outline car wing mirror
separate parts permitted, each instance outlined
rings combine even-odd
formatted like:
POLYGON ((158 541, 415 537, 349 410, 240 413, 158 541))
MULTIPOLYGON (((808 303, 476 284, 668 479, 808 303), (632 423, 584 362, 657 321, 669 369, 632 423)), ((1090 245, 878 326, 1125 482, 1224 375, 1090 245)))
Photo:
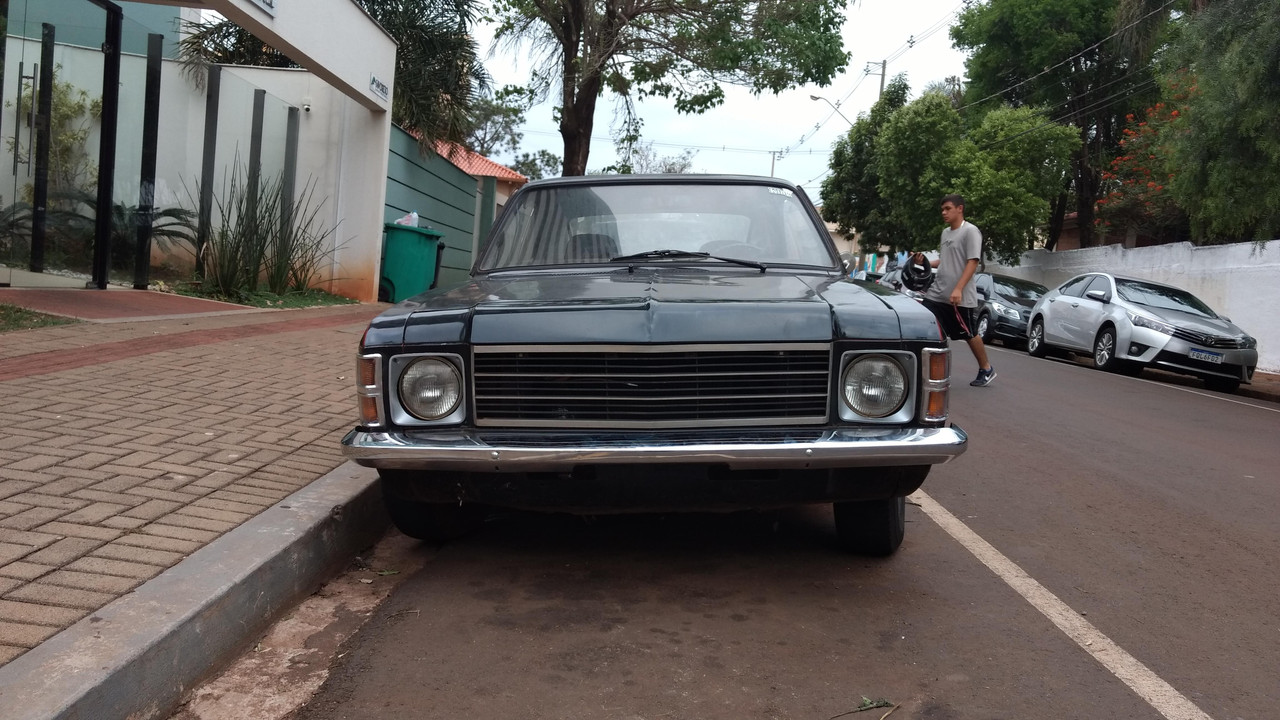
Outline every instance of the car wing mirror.
POLYGON ((1109 294, 1102 290, 1094 290, 1086 293, 1086 297, 1103 303, 1109 303, 1109 294))

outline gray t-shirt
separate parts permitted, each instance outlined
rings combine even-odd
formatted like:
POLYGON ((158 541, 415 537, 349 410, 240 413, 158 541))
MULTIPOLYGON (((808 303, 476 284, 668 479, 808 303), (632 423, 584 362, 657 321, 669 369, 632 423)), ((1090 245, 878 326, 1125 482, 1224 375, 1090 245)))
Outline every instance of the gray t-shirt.
MULTIPOLYGON (((928 299, 948 303, 952 292, 963 273, 967 260, 981 258, 982 237, 979 228, 965 220, 958 229, 947 227, 942 231, 939 250, 939 261, 935 278, 924 296, 928 299)), ((971 276, 963 289, 960 306, 970 308, 978 307, 975 279, 971 276)))

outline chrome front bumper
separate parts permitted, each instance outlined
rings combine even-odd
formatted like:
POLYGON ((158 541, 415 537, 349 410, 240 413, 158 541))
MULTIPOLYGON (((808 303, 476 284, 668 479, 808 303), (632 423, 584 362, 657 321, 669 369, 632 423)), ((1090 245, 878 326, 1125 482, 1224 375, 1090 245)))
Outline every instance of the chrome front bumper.
POLYGON ((561 472, 585 465, 660 464, 713 464, 739 469, 795 469, 927 465, 946 463, 966 451, 968 435, 957 426, 941 428, 850 428, 817 430, 729 431, 702 432, 674 431, 615 433, 507 431, 503 432, 470 430, 390 432, 352 430, 342 440, 344 454, 362 466, 390 469, 417 469, 486 472, 561 472))

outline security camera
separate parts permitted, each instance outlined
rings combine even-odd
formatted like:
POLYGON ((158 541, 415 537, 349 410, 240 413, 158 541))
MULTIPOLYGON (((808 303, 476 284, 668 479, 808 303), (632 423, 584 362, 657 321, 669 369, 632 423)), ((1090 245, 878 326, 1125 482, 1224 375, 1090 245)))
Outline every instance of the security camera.
POLYGON ((312 108, 310 104, 303 104, 302 106, 302 110, 307 113, 311 112, 312 108))

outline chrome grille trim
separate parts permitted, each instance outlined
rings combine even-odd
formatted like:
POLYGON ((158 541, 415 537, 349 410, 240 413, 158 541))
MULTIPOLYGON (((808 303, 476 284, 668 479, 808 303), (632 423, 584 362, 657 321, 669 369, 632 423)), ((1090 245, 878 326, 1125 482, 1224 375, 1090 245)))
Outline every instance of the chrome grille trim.
POLYGON ((626 429, 821 424, 827 422, 830 402, 831 345, 827 343, 779 343, 747 345, 702 345, 474 346, 473 353, 472 393, 475 423, 479 427, 546 428, 611 428, 626 429))
POLYGON ((1208 348, 1237 349, 1243 348, 1244 344, 1241 339, 1237 338, 1218 336, 1199 333, 1175 327, 1172 335, 1179 339, 1208 348))

